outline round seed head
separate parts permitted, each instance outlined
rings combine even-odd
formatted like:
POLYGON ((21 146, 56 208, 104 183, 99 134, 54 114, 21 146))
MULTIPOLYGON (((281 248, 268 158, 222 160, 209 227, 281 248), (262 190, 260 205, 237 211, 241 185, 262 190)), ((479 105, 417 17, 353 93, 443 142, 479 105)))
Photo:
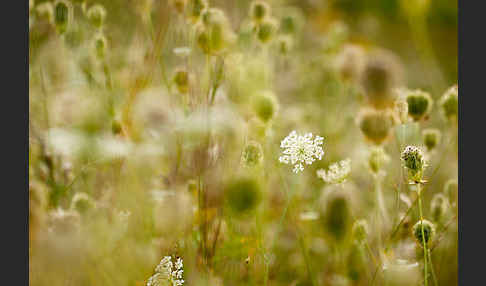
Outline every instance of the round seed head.
POLYGON ((431 97, 429 93, 419 90, 413 91, 408 91, 406 96, 406 100, 408 105, 408 113, 416 122, 426 117, 430 111, 432 107, 433 102, 431 97))
POLYGON ((383 111, 371 109, 366 109, 361 112, 359 119, 358 124, 366 139, 373 143, 377 145, 381 144, 389 138, 392 128, 394 124, 394 119, 392 114, 388 111, 383 111))
POLYGON ((252 99, 253 107, 256 114, 263 122, 267 122, 274 117, 278 109, 278 105, 277 100, 273 92, 269 91, 265 91, 255 94, 252 99))
POLYGON ((265 18, 260 24, 257 29, 257 37, 261 43, 267 43, 273 39, 276 33, 278 28, 278 24, 276 20, 273 18, 265 18))
POLYGON ((370 169, 374 174, 378 174, 378 173, 383 167, 383 165, 390 161, 390 159, 388 155, 387 155, 382 147, 373 147, 370 152, 370 154, 368 160, 368 164, 370 169))
POLYGON ((369 227, 366 221, 367 220, 361 219, 355 222, 352 229, 353 236, 356 241, 361 243, 365 242, 369 232, 369 227))
POLYGON ((401 68, 398 60, 396 56, 386 51, 378 51, 370 54, 366 59, 361 77, 361 82, 368 100, 370 104, 376 108, 381 109, 392 106, 394 102, 395 96, 392 90, 399 84, 401 75, 401 68))
POLYGON ((443 95, 440 100, 440 105, 442 109, 442 112, 444 116, 447 120, 453 121, 458 119, 458 89, 457 85, 455 85, 447 90, 443 95))
POLYGON ((187 93, 189 89, 189 76, 188 72, 184 69, 180 69, 175 72, 173 79, 173 80, 179 92, 183 94, 187 93))
POLYGON ((263 151, 261 146, 258 142, 252 141, 247 144, 243 151, 241 159, 242 163, 246 166, 251 167, 258 165, 262 162, 263 158, 263 151))
POLYGON ((87 12, 87 16, 92 25, 98 28, 102 27, 106 16, 106 11, 104 7, 100 4, 95 4, 89 8, 87 12))
POLYGON ((350 218, 351 220, 350 207, 348 201, 346 197, 341 195, 334 195, 328 202, 326 209, 326 213, 324 216, 324 221, 326 228, 329 233, 336 241, 340 241, 344 239, 349 230, 350 226, 350 218))
POLYGON ((54 22, 56 26, 57 30, 59 34, 64 34, 67 30, 70 20, 70 8, 69 4, 65 1, 64 0, 61 0, 57 1, 54 7, 54 22))
POLYGON ((409 178, 414 181, 421 181, 423 171, 427 165, 423 154, 420 148, 413 146, 407 146, 403 151, 401 155, 401 159, 404 166, 408 171, 409 178))
POLYGON ((94 207, 94 202, 90 196, 88 194, 79 192, 74 195, 71 202, 71 210, 76 210, 79 214, 83 215, 95 208, 94 207))
POLYGON ((441 135, 440 131, 437 129, 424 129, 422 133, 423 137, 423 141, 428 151, 431 151, 432 150, 440 143, 441 135))
POLYGON ((270 15, 270 7, 267 2, 256 0, 251 3, 250 10, 250 17, 254 22, 259 23, 265 18, 270 15))
POLYGON ((291 34, 295 33, 297 29, 297 25, 295 16, 291 15, 287 15, 283 16, 280 22, 280 29, 281 33, 286 34, 291 34))
POLYGON ((54 18, 54 7, 52 3, 50 2, 43 2, 45 3, 38 4, 35 8, 36 14, 38 18, 46 21, 50 23, 52 23, 54 18))
POLYGON ((433 219, 435 222, 439 222, 443 219, 447 212, 449 207, 449 202, 447 198, 447 197, 440 193, 436 193, 438 194, 435 194, 431 202, 431 212, 433 219))
POLYGON ((228 205, 231 211, 237 214, 243 214, 247 213, 252 210, 256 207, 260 200, 260 187, 257 181, 250 177, 241 177, 232 180, 228 183, 225 189, 225 194, 228 205))
POLYGON ((435 233, 435 228, 434 224, 427 220, 423 219, 423 220, 417 222, 413 227, 412 232, 413 230, 413 235, 415 238, 418 244, 422 246, 423 244, 424 239, 425 241, 426 246, 427 245, 431 242, 434 237, 435 233), (422 228, 423 230, 423 237, 422 234, 422 228))
POLYGON ((202 18, 203 25, 198 26, 196 32, 196 40, 199 46, 205 54, 216 54, 222 51, 236 39, 233 32, 230 28, 229 23, 226 18, 224 14, 221 10, 212 8, 207 10, 203 13, 202 18))

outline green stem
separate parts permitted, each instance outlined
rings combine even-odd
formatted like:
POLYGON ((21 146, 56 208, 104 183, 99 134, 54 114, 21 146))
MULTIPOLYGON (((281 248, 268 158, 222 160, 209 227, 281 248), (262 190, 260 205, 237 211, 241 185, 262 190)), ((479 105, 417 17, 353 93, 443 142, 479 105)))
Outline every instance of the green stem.
POLYGON ((422 237, 422 241, 424 250, 424 278, 425 286, 429 285, 428 284, 428 279, 427 258, 427 254, 428 250, 427 249, 427 245, 425 241, 424 227, 423 222, 422 202, 421 197, 422 196, 421 191, 421 187, 420 182, 418 185, 417 183, 418 200, 419 206, 420 224, 422 237))

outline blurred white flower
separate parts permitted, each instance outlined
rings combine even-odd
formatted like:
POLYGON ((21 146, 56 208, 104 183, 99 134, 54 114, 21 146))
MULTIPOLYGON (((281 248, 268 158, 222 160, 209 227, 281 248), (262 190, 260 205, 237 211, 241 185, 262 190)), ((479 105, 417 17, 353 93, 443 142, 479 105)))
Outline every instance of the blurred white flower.
POLYGON ((323 148, 319 145, 323 145, 323 137, 317 136, 313 139, 313 133, 307 133, 303 135, 298 135, 296 131, 294 130, 286 137, 281 141, 280 147, 284 149, 283 151, 283 155, 278 158, 281 163, 294 165, 293 172, 297 173, 304 170, 304 166, 303 163, 310 165, 317 159, 321 160, 321 159, 324 154, 323 148))
POLYGON ((326 171, 322 169, 317 170, 317 176, 322 179, 326 182, 330 184, 337 184, 345 182, 351 170, 351 161, 350 159, 347 159, 331 164, 328 170, 329 171, 326 171))
POLYGON ((148 279, 147 286, 159 286, 163 285, 168 282, 174 286, 180 286, 184 284, 184 280, 182 279, 183 271, 183 260, 178 257, 174 265, 171 256, 165 256, 160 262, 158 266, 156 267, 155 271, 156 273, 148 279))

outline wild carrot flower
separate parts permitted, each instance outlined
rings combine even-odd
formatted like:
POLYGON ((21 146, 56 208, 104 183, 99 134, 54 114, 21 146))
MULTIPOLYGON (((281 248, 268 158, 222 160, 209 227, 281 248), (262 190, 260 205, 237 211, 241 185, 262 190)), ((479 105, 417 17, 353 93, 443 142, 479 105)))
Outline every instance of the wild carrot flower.
POLYGON ((150 277, 147 283, 147 286, 159 286, 164 285, 168 282, 173 286, 181 286, 185 283, 182 276, 183 274, 183 260, 179 257, 173 264, 171 256, 165 256, 160 262, 158 266, 156 267, 154 275, 150 277))
POLYGON ((351 170, 351 163, 350 159, 346 159, 332 164, 331 164, 328 171, 326 171, 322 169, 317 170, 317 176, 322 179, 326 182, 332 184, 337 184, 345 182, 345 181, 349 174, 351 170))
POLYGON ((296 131, 294 130, 286 137, 281 141, 280 147, 284 149, 283 151, 283 155, 278 158, 281 163, 294 165, 293 172, 297 173, 304 170, 304 166, 303 163, 310 165, 317 159, 320 160, 324 154, 323 148, 321 146, 323 143, 323 137, 317 136, 313 139, 313 133, 307 133, 303 135, 298 135, 296 131))

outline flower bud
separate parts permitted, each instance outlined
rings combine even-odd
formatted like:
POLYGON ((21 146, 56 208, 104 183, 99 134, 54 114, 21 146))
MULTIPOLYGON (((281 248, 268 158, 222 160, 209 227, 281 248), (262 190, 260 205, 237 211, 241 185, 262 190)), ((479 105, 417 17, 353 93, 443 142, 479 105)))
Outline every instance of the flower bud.
POLYGON ((428 151, 432 151, 439 143, 441 138, 441 134, 439 130, 437 129, 424 129, 422 133, 424 145, 425 145, 428 151))
POLYGON ((183 94, 187 93, 189 89, 189 75, 187 71, 183 69, 180 69, 175 72, 175 73, 173 80, 179 92, 183 94))
POLYGON ((106 11, 104 7, 100 4, 95 4, 89 8, 87 12, 87 16, 90 22, 97 28, 101 28, 103 25, 106 15, 106 11))
POLYGON ((457 85, 454 85, 454 86, 448 89, 443 95, 440 100, 440 105, 442 109, 442 112, 445 118, 451 121, 459 119, 458 118, 458 89, 457 85))
POLYGON ((250 10, 250 18, 256 23, 261 23, 266 17, 270 15, 270 7, 267 2, 256 0, 251 3, 250 10))
POLYGON ((260 200, 260 195, 261 191, 258 182, 254 178, 248 177, 242 177, 231 180, 225 188, 225 194, 228 206, 233 213, 240 215, 245 214, 254 209, 258 204, 260 200))
POLYGON ((440 193, 436 193, 432 199, 431 204, 431 213, 434 221, 438 223, 442 221, 447 212, 449 207, 449 203, 447 197, 440 193))
POLYGON ((278 28, 278 24, 276 20, 273 18, 265 18, 260 24, 257 29, 257 37, 261 43, 266 43, 273 39, 276 33, 278 28))
POLYGON ((59 34, 64 34, 67 30, 70 20, 70 8, 69 4, 65 1, 64 0, 60 0, 56 2, 54 9, 54 22, 56 26, 57 30, 59 34))
POLYGON ((408 91, 406 96, 406 100, 408 105, 408 113, 416 122, 426 117, 430 111, 433 103, 432 99, 429 93, 419 90, 413 91, 408 91))
POLYGON ((431 242, 434 237, 435 233, 435 228, 434 224, 427 220, 423 219, 423 220, 417 222, 413 227, 412 232, 413 230, 413 235, 417 241, 417 243, 421 246, 423 246, 423 242, 425 239, 425 244, 427 245, 431 242), (423 237, 422 234, 422 228, 423 230, 423 237))
POLYGON ((269 91, 264 91, 256 94, 252 97, 252 102, 253 108, 256 114, 263 122, 267 122, 274 117, 278 109, 278 105, 277 100, 273 92, 269 91))
POLYGON ((422 175, 424 170, 427 165, 424 156, 422 152, 418 147, 414 146, 407 146, 403 151, 401 155, 401 159, 404 166, 408 171, 410 179, 417 182, 421 181, 422 175))
POLYGON ((258 165, 262 162, 263 158, 263 151, 261 146, 258 142, 252 141, 247 144, 243 151, 241 159, 242 163, 246 166, 251 167, 258 165))
POLYGON ((368 100, 370 104, 376 108, 381 109, 392 106, 394 102, 394 96, 393 89, 399 84, 401 72, 401 67, 398 60, 395 55, 394 55, 389 52, 380 50, 376 52, 371 53, 367 58, 364 65, 363 71, 361 75, 361 82, 368 100))
POLYGON ((366 139, 377 145, 379 145, 388 139, 390 135, 392 128, 394 124, 394 119, 392 115, 389 111, 382 111, 371 109, 364 109, 358 118, 358 124, 366 139))

